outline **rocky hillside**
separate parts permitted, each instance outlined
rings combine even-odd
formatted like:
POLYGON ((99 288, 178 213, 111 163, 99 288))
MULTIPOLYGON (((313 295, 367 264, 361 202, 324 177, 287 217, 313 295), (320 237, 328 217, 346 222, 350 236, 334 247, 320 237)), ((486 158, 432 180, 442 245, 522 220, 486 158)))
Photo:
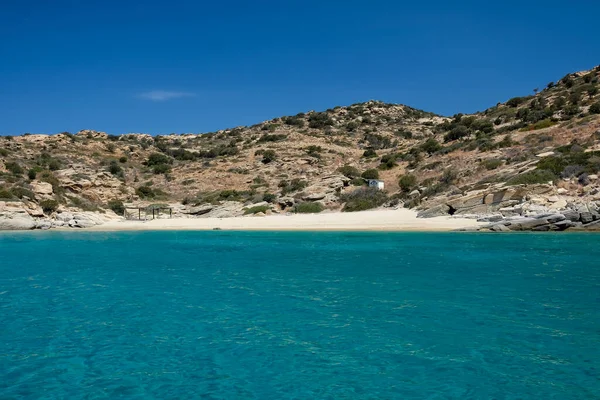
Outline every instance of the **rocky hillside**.
POLYGON ((123 214, 125 206, 152 207, 169 204, 177 216, 229 216, 283 212, 353 211, 384 206, 404 206, 422 210, 423 217, 442 214, 509 217, 531 212, 570 209, 583 205, 593 208, 600 199, 600 74, 600 66, 592 70, 570 74, 529 96, 512 98, 478 114, 445 117, 404 106, 373 101, 319 112, 312 111, 267 121, 254 125, 195 135, 152 136, 143 134, 112 135, 89 130, 48 136, 31 134, 0 138, 0 229, 63 226, 90 226, 123 214), (384 192, 366 188, 367 179, 381 179, 385 184, 384 192))

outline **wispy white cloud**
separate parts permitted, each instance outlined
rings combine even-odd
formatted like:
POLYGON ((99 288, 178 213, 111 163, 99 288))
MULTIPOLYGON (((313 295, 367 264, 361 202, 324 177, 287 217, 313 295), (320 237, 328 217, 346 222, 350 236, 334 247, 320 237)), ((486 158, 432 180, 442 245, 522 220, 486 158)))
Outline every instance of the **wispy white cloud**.
POLYGON ((157 102, 167 101, 169 100, 187 97, 194 97, 196 93, 186 92, 173 91, 155 90, 151 90, 153 91, 144 92, 137 95, 138 98, 157 102))

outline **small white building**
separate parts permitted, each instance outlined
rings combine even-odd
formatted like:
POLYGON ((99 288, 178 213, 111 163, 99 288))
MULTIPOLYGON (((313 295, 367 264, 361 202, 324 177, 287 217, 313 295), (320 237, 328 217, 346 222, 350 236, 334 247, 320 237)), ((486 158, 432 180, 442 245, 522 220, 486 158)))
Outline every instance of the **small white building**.
POLYGON ((384 182, 380 180, 373 179, 369 179, 368 182, 368 186, 371 187, 375 187, 380 190, 383 190, 384 188, 384 182))

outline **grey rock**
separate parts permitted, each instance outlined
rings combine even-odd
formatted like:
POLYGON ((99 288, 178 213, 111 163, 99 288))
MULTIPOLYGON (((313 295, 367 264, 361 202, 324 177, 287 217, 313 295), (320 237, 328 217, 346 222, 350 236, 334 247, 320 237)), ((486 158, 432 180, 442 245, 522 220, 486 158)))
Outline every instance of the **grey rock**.
POLYGON ((492 226, 489 229, 494 232, 505 232, 510 231, 510 228, 503 224, 496 224, 492 226))
POLYGON ((592 213, 588 211, 589 212, 580 212, 580 219, 583 224, 587 224, 594 221, 594 218, 592 213))
POLYGON ((511 230, 516 231, 523 231, 532 230, 537 227, 543 226, 548 224, 546 220, 542 219, 528 218, 522 218, 520 219, 513 220, 509 226, 511 230))
POLYGON ((0 230, 30 230, 36 227, 35 221, 28 215, 24 215, 20 213, 18 214, 8 214, 0 215, 0 230))
POLYGON ((184 213, 192 215, 202 215, 208 213, 214 209, 214 205, 201 205, 199 206, 193 207, 184 212, 184 213))
POLYGON ((418 218, 429 218, 441 216, 445 216, 449 215, 450 211, 450 207, 448 205, 444 204, 440 204, 440 205, 435 206, 425 210, 420 211, 417 215, 418 218))
POLYGON ((580 220, 580 213, 574 210, 565 210, 561 213, 565 216, 565 218, 573 222, 576 222, 580 220))
POLYGON ((308 201, 316 201, 324 199, 326 197, 326 193, 312 193, 303 197, 303 200, 308 201))
POLYGON ((496 222, 504 220, 504 219, 503 215, 502 215, 494 214, 496 215, 491 215, 480 218, 477 219, 478 222, 496 222))
POLYGON ((562 231, 571 228, 576 227, 578 224, 574 222, 567 220, 562 220, 564 221, 560 221, 553 224, 554 227, 556 227, 556 230, 562 231))

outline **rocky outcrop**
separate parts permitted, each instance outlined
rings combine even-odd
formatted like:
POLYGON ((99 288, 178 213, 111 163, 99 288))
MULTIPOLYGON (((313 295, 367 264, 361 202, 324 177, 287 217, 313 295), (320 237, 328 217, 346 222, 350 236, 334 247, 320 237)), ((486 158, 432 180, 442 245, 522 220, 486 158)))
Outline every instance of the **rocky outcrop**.
POLYGON ((451 207, 446 204, 441 204, 434 206, 425 210, 420 211, 417 216, 419 218, 429 218, 442 216, 446 216, 450 215, 450 208, 451 207))
POLYGON ((35 229, 36 223, 34 219, 32 218, 24 207, 22 203, 18 202, 0 202, 0 230, 28 230, 35 229))
POLYGON ((596 203, 588 203, 586 204, 571 205, 572 208, 565 210, 533 214, 532 213, 515 216, 496 218, 492 221, 490 217, 484 217, 478 220, 481 222, 492 222, 480 228, 481 231, 491 231, 495 232, 508 231, 560 231, 577 229, 580 230, 600 230, 600 218, 599 205, 596 203))
POLYGON ((114 219, 108 216, 92 212, 64 212, 56 215, 55 221, 52 225, 59 227, 82 228, 87 228, 99 225, 101 225, 109 220, 114 219))

